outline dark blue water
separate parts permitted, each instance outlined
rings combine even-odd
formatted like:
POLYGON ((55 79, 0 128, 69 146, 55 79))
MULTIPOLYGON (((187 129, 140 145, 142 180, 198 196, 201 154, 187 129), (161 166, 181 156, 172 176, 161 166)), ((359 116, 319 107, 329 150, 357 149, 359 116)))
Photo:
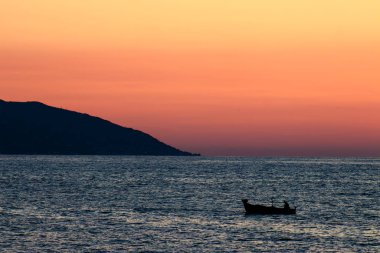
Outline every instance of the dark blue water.
POLYGON ((26 156, 0 156, 0 250, 6 252, 71 252, 75 251, 94 252, 180 252, 296 252, 380 252, 380 159, 282 159, 174 157, 26 156), (297 207, 297 216, 245 216, 241 201, 244 197, 251 201, 270 205, 272 196, 281 206, 284 199, 297 207))

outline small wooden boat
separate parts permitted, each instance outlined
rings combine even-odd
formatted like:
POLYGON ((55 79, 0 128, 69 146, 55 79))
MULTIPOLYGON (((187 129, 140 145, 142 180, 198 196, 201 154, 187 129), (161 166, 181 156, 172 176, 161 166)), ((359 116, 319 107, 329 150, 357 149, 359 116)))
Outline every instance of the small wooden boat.
POLYGON ((285 215, 296 214, 296 207, 294 208, 290 208, 288 204, 286 203, 284 207, 285 208, 274 207, 272 203, 272 206, 255 205, 248 203, 248 199, 243 199, 242 201, 244 205, 246 212, 246 214, 250 214, 269 215, 278 214, 285 215))

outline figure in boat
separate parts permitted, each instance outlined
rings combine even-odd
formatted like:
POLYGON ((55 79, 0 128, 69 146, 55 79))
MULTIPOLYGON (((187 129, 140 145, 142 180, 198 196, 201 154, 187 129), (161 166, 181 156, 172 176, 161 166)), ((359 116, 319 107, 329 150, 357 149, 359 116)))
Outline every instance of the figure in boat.
POLYGON ((244 205, 245 211, 246 209, 246 214, 259 214, 263 215, 268 214, 287 214, 285 215, 292 214, 296 214, 296 207, 292 208, 291 209, 287 201, 284 201, 284 206, 283 208, 279 207, 275 207, 272 202, 272 206, 256 205, 248 203, 248 199, 243 199, 242 201, 244 205))
POLYGON ((284 209, 288 209, 286 210, 290 209, 290 207, 287 201, 284 201, 284 209))

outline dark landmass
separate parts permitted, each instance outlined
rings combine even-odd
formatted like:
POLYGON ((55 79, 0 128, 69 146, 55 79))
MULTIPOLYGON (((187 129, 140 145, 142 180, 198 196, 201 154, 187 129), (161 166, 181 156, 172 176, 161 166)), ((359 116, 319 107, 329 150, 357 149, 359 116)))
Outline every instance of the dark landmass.
POLYGON ((158 155, 185 156, 196 155, 191 153, 182 151, 163 143, 149 135, 140 131, 123 127, 102 119, 85 114, 48 106, 38 102, 7 102, 0 99, 0 154, 34 154, 89 155, 158 155))

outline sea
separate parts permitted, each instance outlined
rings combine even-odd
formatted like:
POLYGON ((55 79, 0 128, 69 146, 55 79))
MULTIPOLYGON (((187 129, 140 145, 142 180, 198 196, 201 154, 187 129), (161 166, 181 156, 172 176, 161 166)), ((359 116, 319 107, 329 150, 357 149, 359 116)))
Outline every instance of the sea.
POLYGON ((0 160, 0 252, 380 252, 380 158, 260 158, 226 157, 74 156, 11 156, 1 155, 0 160), (284 199, 297 208, 297 215, 246 215, 241 199, 247 198, 251 203, 282 206, 284 199))

